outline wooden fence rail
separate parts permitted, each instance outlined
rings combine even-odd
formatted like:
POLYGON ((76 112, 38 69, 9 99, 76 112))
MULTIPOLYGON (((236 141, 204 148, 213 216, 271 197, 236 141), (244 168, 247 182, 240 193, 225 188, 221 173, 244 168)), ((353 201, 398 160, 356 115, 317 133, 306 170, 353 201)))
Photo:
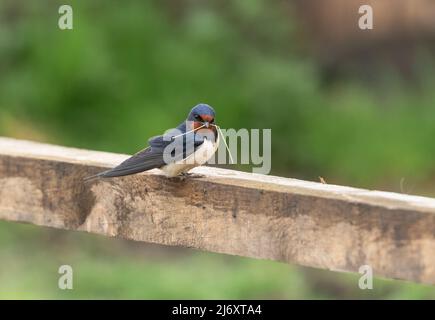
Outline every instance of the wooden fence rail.
POLYGON ((208 251, 265 259, 269 259, 326 269, 357 272, 361 265, 371 265, 375 275, 435 284, 435 199, 316 183, 207 167, 195 168, 194 172, 204 176, 182 180, 177 178, 167 179, 156 170, 142 174, 109 180, 99 180, 84 184, 83 178, 117 164, 127 157, 123 155, 67 148, 0 137, 0 219, 65 229, 82 231, 147 242, 195 248, 208 251))

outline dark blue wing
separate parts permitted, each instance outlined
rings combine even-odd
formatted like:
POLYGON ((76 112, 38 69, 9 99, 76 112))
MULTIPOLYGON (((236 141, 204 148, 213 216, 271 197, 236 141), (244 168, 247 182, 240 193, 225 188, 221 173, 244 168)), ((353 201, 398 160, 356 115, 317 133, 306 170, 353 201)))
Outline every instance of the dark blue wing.
POLYGON ((203 143, 203 138, 193 133, 178 137, 174 139, 175 134, 170 133, 163 136, 155 136, 148 140, 149 147, 137 153, 114 168, 103 172, 86 179, 87 180, 100 177, 103 178, 119 177, 133 174, 164 166, 165 162, 164 152, 170 152, 166 148, 170 143, 174 142, 182 144, 182 148, 183 152, 177 154, 173 148, 172 149, 171 158, 175 161, 182 160, 193 152, 197 147, 203 143), (194 146, 191 148, 186 146, 194 146))
POLYGON ((149 170, 155 168, 159 168, 165 164, 163 160, 162 152, 159 151, 155 152, 152 147, 148 147, 129 158, 114 168, 103 172, 98 174, 92 178, 100 177, 102 178, 106 178, 124 176, 141 172, 149 170))

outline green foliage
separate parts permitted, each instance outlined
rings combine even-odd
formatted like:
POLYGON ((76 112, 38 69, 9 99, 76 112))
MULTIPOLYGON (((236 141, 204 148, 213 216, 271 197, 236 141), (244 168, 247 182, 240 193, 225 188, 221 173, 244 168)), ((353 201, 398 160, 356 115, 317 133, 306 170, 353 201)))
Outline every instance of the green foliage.
POLYGON ((427 68, 418 66, 425 84, 420 90, 411 90, 386 69, 376 91, 359 84, 357 77, 325 86, 321 84, 321 69, 317 62, 300 54, 303 45, 296 35, 297 19, 277 5, 267 6, 265 0, 246 4, 227 2, 221 8, 216 1, 194 4, 187 2, 183 11, 170 14, 169 7, 176 6, 169 1, 128 1, 122 6, 104 1, 77 1, 74 5, 74 31, 60 31, 57 27, 57 2, 33 5, 23 1, 7 1, 0 6, 3 17, 10 11, 16 12, 14 20, 1 26, 2 48, 0 55, 3 71, 0 78, 0 117, 15 120, 13 129, 2 130, 5 135, 21 135, 15 127, 21 123, 29 125, 42 136, 42 140, 82 147, 132 153, 144 146, 148 137, 161 133, 163 129, 176 126, 192 106, 199 102, 211 103, 217 109, 219 123, 224 127, 273 128, 273 172, 312 179, 322 176, 328 181, 370 187, 382 185, 396 191, 402 178, 422 184, 433 177, 435 148, 431 140, 435 130, 431 120, 435 116, 433 86, 433 61, 427 57, 421 60, 427 68))

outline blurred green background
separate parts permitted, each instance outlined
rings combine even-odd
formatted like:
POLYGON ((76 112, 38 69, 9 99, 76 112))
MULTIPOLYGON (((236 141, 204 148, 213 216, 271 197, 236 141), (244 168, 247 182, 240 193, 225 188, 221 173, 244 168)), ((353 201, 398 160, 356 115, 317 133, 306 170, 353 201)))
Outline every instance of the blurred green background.
MULTIPOLYGON (((112 152, 133 153, 144 147, 148 138, 178 124, 195 104, 205 101, 217 110, 217 122, 224 128, 272 128, 272 174, 318 181, 320 176, 330 183, 431 196, 435 196, 435 89, 435 27, 424 23, 415 13, 427 11, 430 1, 417 0, 404 6, 399 0, 389 10, 375 9, 375 30, 362 31, 357 28, 359 0, 299 1, 258 0, 240 1, 158 0, 150 1, 70 1, 74 11, 74 30, 60 31, 58 25, 60 1, 23 1, 3 0, 0 4, 0 135, 112 152), (405 19, 388 19, 400 13, 405 19)), ((270 262, 130 242, 71 232, 64 232, 0 221, 0 298, 435 298, 435 287, 388 280, 375 279, 374 290, 358 290, 358 275, 342 274, 270 262), (62 264, 71 264, 75 271, 75 290, 65 292, 57 288, 57 268, 62 264)))

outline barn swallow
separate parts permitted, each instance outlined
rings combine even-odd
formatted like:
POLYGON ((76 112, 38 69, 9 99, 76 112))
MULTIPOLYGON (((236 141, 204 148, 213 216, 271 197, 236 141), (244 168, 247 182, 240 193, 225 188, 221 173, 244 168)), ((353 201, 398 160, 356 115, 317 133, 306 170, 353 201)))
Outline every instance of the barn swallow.
POLYGON ((174 129, 170 130, 163 135, 153 137, 148 140, 149 146, 126 160, 114 168, 100 173, 84 180, 89 180, 95 178, 108 178, 124 176, 134 174, 156 168, 162 170, 165 175, 169 177, 174 177, 185 173, 192 168, 204 164, 211 158, 218 148, 219 142, 219 136, 215 122, 215 112, 213 108, 206 104, 197 104, 189 113, 187 119, 174 129), (175 141, 179 141, 180 148, 178 150, 172 150, 169 155, 167 146, 175 141), (170 155, 170 162, 166 156, 170 155))

